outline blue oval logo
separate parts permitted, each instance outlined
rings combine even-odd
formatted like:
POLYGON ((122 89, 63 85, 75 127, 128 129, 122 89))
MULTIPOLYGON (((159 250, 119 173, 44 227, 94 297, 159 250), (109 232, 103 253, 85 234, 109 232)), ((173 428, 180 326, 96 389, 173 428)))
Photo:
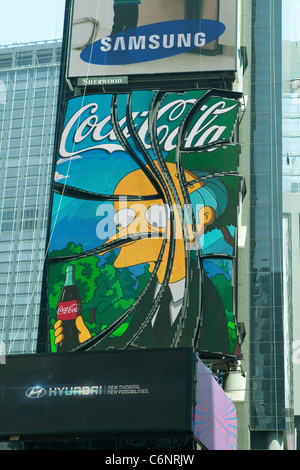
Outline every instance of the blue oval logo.
POLYGON ((177 55, 195 50, 200 48, 216 39, 222 35, 226 29, 224 24, 220 22, 212 20, 194 20, 178 20, 147 25, 102 38, 87 47, 82 51, 80 56, 83 61, 97 65, 119 65, 152 61, 177 55))

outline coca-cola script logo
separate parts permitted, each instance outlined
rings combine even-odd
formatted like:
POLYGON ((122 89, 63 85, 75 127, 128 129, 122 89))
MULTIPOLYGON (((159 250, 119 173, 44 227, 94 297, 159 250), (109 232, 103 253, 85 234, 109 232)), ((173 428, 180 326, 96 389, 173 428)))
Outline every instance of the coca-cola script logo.
MULTIPOLYGON (((99 102, 99 96, 90 96, 91 102, 85 104, 68 116, 62 133, 59 151, 59 156, 63 159, 73 158, 82 155, 85 151, 102 149, 109 153, 116 151, 125 151, 114 132, 111 121, 111 116, 105 113, 105 104, 99 102)), ((237 110, 238 104, 221 99, 208 105, 203 105, 199 111, 198 116, 188 133, 184 146, 188 148, 194 148, 223 139, 232 128, 237 110)), ((157 130, 158 140, 164 151, 169 152, 176 148, 179 129, 186 113, 196 102, 195 98, 185 98, 175 99, 168 103, 164 104, 158 113, 157 119, 158 123, 157 130)), ((139 136, 146 150, 152 149, 149 137, 149 110, 134 110, 132 114, 133 121, 139 136)), ((129 137, 125 116, 119 120, 119 124, 123 131, 125 138, 129 137)), ((76 98, 72 101, 74 107, 76 98)), ((211 147, 210 151, 215 150, 211 147)), ((82 101, 77 103, 82 104, 82 101)))
POLYGON ((62 302, 58 304, 57 313, 57 319, 64 320, 68 320, 75 319, 81 312, 81 306, 79 302, 77 301, 70 301, 66 302, 62 302))
POLYGON ((76 313, 77 315, 77 304, 73 304, 69 306, 61 305, 58 309, 58 314, 69 314, 76 313))

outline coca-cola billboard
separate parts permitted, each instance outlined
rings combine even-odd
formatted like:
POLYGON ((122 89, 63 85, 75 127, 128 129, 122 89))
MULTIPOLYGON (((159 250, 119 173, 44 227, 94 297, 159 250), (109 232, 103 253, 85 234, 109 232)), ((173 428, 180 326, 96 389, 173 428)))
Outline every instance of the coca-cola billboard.
POLYGON ((134 347, 164 348, 192 346, 196 349, 241 356, 235 301, 237 221, 242 179, 239 173, 239 146, 234 140, 241 94, 216 90, 191 90, 183 93, 140 91, 119 95, 109 94, 80 96, 69 100, 61 136, 54 177, 48 250, 46 260, 49 322, 52 351, 56 351, 63 339, 65 320, 74 319, 79 345, 75 349, 100 349, 134 347), (73 279, 65 284, 66 272, 72 271, 73 279), (61 306, 62 295, 67 289, 70 295, 61 306), (80 312, 75 312, 75 303, 80 301, 80 312))
POLYGON ((236 0, 163 0, 133 0, 125 3, 119 0, 102 0, 100 9, 98 0, 74 0, 71 24, 69 51, 68 78, 142 75, 140 74, 156 74, 217 71, 236 71, 236 16, 237 4, 236 0))

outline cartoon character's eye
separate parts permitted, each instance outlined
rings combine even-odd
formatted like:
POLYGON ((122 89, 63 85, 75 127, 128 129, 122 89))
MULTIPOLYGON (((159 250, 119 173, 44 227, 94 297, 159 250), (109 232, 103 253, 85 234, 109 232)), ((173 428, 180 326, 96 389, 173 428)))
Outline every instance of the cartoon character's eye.
POLYGON ((114 222, 117 227, 121 228, 121 229, 126 227, 132 223, 136 217, 136 213, 133 209, 129 208, 123 208, 125 209, 120 209, 114 216, 114 222))
POLYGON ((162 228, 167 226, 167 224, 169 217, 169 209, 168 205, 152 205, 146 210, 145 215, 147 222, 153 227, 158 228, 162 228))

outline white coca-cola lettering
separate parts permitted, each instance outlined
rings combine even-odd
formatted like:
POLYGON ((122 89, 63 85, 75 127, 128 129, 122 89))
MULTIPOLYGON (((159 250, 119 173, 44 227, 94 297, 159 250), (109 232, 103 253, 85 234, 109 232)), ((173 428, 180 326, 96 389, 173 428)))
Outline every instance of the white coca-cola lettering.
POLYGON ((77 315, 77 303, 74 304, 65 306, 64 304, 60 305, 57 312, 59 314, 67 314, 76 313, 77 315))
MULTIPOLYGON (((110 115, 105 117, 101 121, 97 115, 98 107, 98 103, 89 103, 81 108, 69 119, 63 131, 60 144, 59 153, 61 158, 70 158, 93 149, 103 149, 110 153, 117 150, 124 151, 123 147, 119 143, 112 128, 110 115), (82 143, 89 135, 95 144, 91 146, 79 149, 75 148, 76 144, 82 143), (84 114, 89 113, 88 117, 83 118, 84 114), (67 150, 69 145, 71 150, 67 150), (80 119, 83 119, 80 124, 80 119)), ((200 117, 195 123, 187 136, 185 146, 188 147, 195 147, 207 143, 215 142, 221 138, 226 129, 226 125, 219 125, 215 122, 218 117, 232 111, 238 104, 226 107, 226 102, 222 100, 210 106, 204 105, 201 109, 200 117)), ((160 144, 163 144, 164 151, 172 151, 176 146, 176 140, 183 115, 185 115, 187 107, 195 103, 196 99, 179 99, 171 102, 164 106, 159 110, 157 132, 160 144), (167 124, 159 125, 159 121, 162 117, 169 122, 174 122, 178 119, 178 125, 171 132, 167 124)), ((133 112, 133 119, 135 122, 138 117, 144 119, 138 130, 138 134, 146 149, 151 148, 148 138, 148 111, 133 112)), ((129 137, 127 126, 122 130, 127 139, 129 137)), ((119 122, 121 127, 125 125, 126 119, 124 116, 119 122)))
POLYGON ((198 146, 203 145, 210 135, 213 136, 205 143, 211 143, 219 140, 226 129, 226 126, 212 125, 215 120, 220 116, 233 110, 237 105, 235 104, 232 106, 226 108, 226 104, 223 100, 208 108, 207 106, 203 106, 201 110, 205 111, 193 127, 186 140, 185 144, 187 147, 198 146), (204 122, 208 117, 212 116, 210 120, 205 125, 204 122), (194 142, 195 137, 200 135, 198 141, 194 142))
POLYGON ((71 301, 59 302, 57 309, 57 319, 66 320, 71 320, 75 319, 78 315, 81 315, 81 302, 77 300, 73 300, 71 301))

